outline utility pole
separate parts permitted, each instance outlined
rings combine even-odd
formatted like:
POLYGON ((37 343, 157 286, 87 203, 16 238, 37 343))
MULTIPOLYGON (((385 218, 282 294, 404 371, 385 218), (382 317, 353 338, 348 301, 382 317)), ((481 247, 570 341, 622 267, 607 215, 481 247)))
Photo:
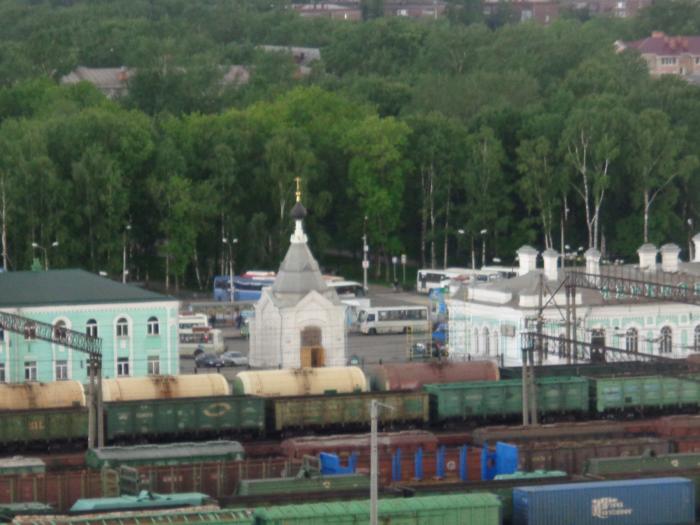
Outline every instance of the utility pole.
POLYGON ((368 283, 367 281, 369 265, 368 255, 369 247, 367 243, 367 222, 368 218, 366 215, 364 218, 363 234, 362 238, 363 242, 363 258, 362 262, 363 274, 363 288, 366 294, 368 291, 368 283))
POLYGON ((363 273, 363 287, 366 294, 368 290, 368 281, 367 283, 369 263, 368 256, 369 247, 367 244, 367 236, 365 233, 363 236, 363 259, 362 263, 363 273))
POLYGON ((370 473, 371 478, 370 489, 370 525, 378 525, 378 433, 378 413, 380 407, 393 410, 393 406, 388 405, 381 403, 374 398, 370 403, 371 428, 370 445, 370 452, 371 456, 370 473))
POLYGON ((122 283, 126 283, 128 273, 127 264, 127 244, 128 238, 127 240, 128 233, 131 229, 131 224, 126 224, 123 234, 123 246, 122 261, 123 265, 122 272, 122 283))

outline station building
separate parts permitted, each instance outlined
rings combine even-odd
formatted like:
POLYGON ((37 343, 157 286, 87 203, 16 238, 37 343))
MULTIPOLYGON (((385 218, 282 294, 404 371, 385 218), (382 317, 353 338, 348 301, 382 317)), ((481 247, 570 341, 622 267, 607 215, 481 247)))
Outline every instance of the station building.
MULTIPOLYGON (((176 299, 102 277, 83 270, 71 269, 37 272, 0 272, 0 311, 99 337, 102 341, 103 378, 179 373, 177 324, 179 303, 176 299)), ((75 380, 88 382, 87 355, 61 345, 26 337, 22 334, 0 329, 0 382, 75 380)))
MULTIPOLYGON (((585 252, 585 268, 560 268, 559 253, 550 249, 542 253, 543 267, 538 268, 538 250, 525 245, 518 250, 518 275, 514 278, 462 286, 448 301, 450 356, 455 360, 494 358, 506 366, 516 366, 522 363, 523 334, 534 331, 534 322, 541 303, 543 307, 544 333, 551 337, 566 338, 567 324, 573 332, 573 317, 566 316, 566 291, 563 282, 568 271, 573 270, 595 276, 618 275, 638 281, 661 282, 686 287, 700 299, 700 233, 694 237, 695 258, 686 263, 679 259, 680 248, 674 244, 666 244, 659 249, 650 243, 638 249, 639 263, 620 266, 600 265, 601 253, 593 248, 585 252), (658 265, 659 251, 662 259, 658 265)), ((600 289, 576 288, 575 302, 576 337, 578 341, 672 358, 683 358, 692 353, 700 352, 700 305, 645 298, 641 289, 635 297, 601 285, 600 289)), ((564 341, 550 341, 546 345, 542 364, 562 364, 567 362, 564 341)))

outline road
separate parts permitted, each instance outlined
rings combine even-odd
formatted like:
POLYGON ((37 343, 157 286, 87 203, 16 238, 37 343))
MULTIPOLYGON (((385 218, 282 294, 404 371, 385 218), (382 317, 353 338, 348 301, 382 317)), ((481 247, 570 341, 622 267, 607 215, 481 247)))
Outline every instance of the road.
MULTIPOLYGON (((429 336, 428 334, 414 335, 399 334, 395 335, 376 335, 372 336, 353 333, 349 333, 348 338, 348 358, 354 356, 358 358, 360 362, 367 365, 379 362, 400 362, 406 360, 409 348, 413 343, 426 340, 429 336)), ((375 286, 370 291, 369 297, 373 306, 426 305, 430 305, 427 296, 406 292, 393 292, 390 288, 375 286)), ((240 352, 244 355, 248 355, 249 349, 249 342, 247 338, 240 336, 238 331, 230 327, 222 327, 226 349, 240 352)), ((181 373, 194 373, 194 362, 190 359, 182 358, 181 363, 181 373)), ((222 369, 223 374, 231 379, 240 369, 235 368, 222 369)))

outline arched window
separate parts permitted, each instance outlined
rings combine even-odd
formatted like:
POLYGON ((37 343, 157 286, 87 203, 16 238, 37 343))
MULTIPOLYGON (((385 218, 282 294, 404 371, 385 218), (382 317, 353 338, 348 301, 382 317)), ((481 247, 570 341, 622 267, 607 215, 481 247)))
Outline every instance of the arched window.
POLYGON ((158 318, 154 316, 153 316, 148 319, 147 324, 147 334, 150 335, 159 335, 159 325, 158 318))
POLYGON ((54 339, 62 340, 67 338, 67 329, 65 321, 59 319, 54 325, 53 331, 54 333, 54 339))
POLYGON ((661 335, 659 343, 659 352, 663 354, 664 353, 672 353, 672 329, 668 326, 666 326, 661 329, 661 335))
POLYGON ((486 355, 490 355, 490 334, 488 328, 484 327, 482 332, 483 338, 483 347, 484 345, 483 351, 484 349, 483 354, 486 355))
POLYGON ((625 338, 625 347, 627 351, 632 352, 638 352, 638 332, 636 328, 630 328, 626 331, 625 338))
POLYGON ((97 337, 98 335, 98 330, 97 321, 94 319, 89 319, 86 324, 86 335, 87 335, 91 337, 97 337))
POLYGON ((697 325, 694 330, 694 352, 700 352, 700 325, 697 325))
POLYGON ((116 327, 116 333, 117 337, 128 337, 129 333, 129 327, 127 319, 122 317, 117 320, 116 327))
POLYGON ((474 328, 473 335, 473 351, 474 355, 479 353, 479 348, 480 344, 479 343, 479 333, 478 328, 474 328))

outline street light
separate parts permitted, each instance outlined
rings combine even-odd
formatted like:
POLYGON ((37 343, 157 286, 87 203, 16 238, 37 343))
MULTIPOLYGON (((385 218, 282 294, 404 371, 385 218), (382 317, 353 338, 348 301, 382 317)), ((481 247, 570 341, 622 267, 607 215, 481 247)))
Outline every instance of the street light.
POLYGON ((460 239, 458 239, 458 247, 457 249, 458 253, 458 257, 461 245, 461 237, 465 235, 466 231, 463 229, 458 229, 457 231, 458 235, 459 233, 460 239))
POLYGON ((486 250, 485 244, 486 240, 486 235, 489 231, 486 229, 481 229, 480 233, 482 237, 482 267, 485 266, 486 262, 485 254, 486 250))
POLYGON ((123 234, 123 255, 122 282, 126 284, 126 277, 128 273, 127 266, 127 234, 131 229, 131 224, 126 224, 123 234))
POLYGON ((223 237, 221 242, 228 246, 229 254, 229 299, 231 303, 234 301, 234 266, 233 245, 238 244, 238 239, 234 238, 229 241, 228 237, 223 237))
MULTIPOLYGON (((31 245, 33 248, 42 250, 44 255, 44 266, 45 270, 48 270, 48 252, 47 248, 44 247, 35 242, 32 242, 31 245)), ((58 241, 54 241, 50 246, 50 248, 55 248, 59 246, 59 242, 58 241)))
POLYGON ((362 262, 363 274, 363 287, 366 295, 368 291, 368 283, 367 283, 369 264, 368 255, 369 247, 367 243, 367 232, 366 234, 368 216, 365 216, 364 218, 363 237, 362 235, 363 247, 363 258, 362 262))

